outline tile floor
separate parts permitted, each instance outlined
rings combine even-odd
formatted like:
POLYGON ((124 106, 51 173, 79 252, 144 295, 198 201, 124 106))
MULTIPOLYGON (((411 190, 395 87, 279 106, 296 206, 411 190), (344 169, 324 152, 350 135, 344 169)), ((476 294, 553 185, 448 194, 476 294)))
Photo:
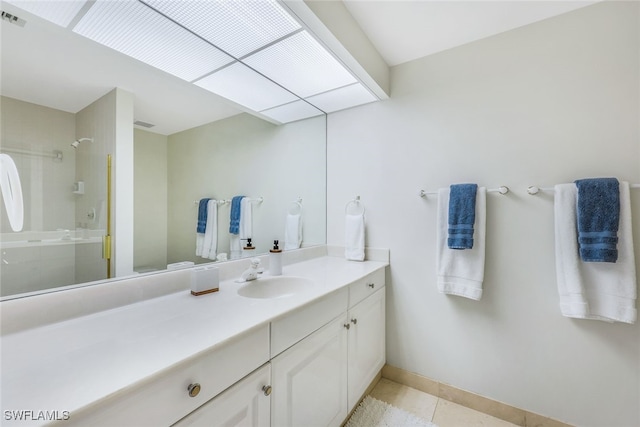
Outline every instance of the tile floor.
POLYGON ((516 425, 457 404, 383 378, 382 378, 371 392, 370 396, 412 413, 433 423, 440 427, 516 427, 516 425))

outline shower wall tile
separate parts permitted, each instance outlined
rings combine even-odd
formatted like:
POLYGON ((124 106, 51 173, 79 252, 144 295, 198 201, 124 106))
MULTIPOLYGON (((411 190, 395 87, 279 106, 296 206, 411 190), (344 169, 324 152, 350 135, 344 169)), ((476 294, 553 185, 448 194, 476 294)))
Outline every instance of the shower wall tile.
MULTIPOLYGON (((69 197, 75 174, 75 157, 71 151, 70 143, 75 139, 75 115, 70 113, 5 97, 0 97, 2 113, 1 122, 1 139, 3 147, 18 148, 36 152, 50 152, 57 150, 64 152, 62 163, 51 158, 21 154, 10 154, 16 163, 22 183, 25 205, 25 217, 24 230, 32 230, 45 231, 60 228, 70 229, 74 227, 74 200, 69 197)), ((3 210, 0 233, 12 232, 3 210)))
MULTIPOLYGON (((73 229, 75 225, 75 203, 71 191, 75 176, 75 156, 69 144, 75 139, 75 115, 70 113, 1 96, 1 139, 3 148, 12 148, 25 150, 35 153, 51 153, 55 150, 63 151, 63 161, 37 155, 9 153, 17 166, 22 186, 25 212, 23 231, 50 231, 58 229, 73 229)), ((73 245, 44 246, 35 244, 31 246, 21 248, 2 248, 3 265, 0 271, 1 295, 8 295, 36 291, 42 289, 74 283, 75 250, 73 245)), ((12 233, 5 210, 1 210, 0 233, 12 233)))

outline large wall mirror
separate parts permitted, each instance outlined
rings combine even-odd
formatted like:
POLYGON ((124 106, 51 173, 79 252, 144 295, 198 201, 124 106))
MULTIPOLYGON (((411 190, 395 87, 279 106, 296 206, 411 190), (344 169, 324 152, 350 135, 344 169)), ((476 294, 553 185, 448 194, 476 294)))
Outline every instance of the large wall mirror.
POLYGON ((169 264, 214 262, 217 255, 226 254, 227 258, 252 256, 267 252, 275 239, 283 242, 289 215, 302 215, 302 247, 326 243, 326 119, 323 115, 279 125, 260 119, 202 89, 78 36, 56 25, 4 3, 2 8, 27 19, 25 27, 2 21, 1 150, 14 160, 21 182, 24 204, 24 223, 21 231, 14 231, 3 206, 0 221, 0 288, 2 300, 99 282, 107 277, 102 243, 107 221, 107 154, 112 154, 115 165, 132 164, 131 179, 113 190, 133 192, 132 204, 126 208, 126 223, 131 226, 133 246, 120 276, 161 271, 169 264), (251 199, 253 249, 233 254, 229 230, 231 201, 237 195, 251 199), (199 202, 203 197, 218 200, 216 250, 205 256, 196 255, 199 202), (124 131, 131 146, 121 151, 114 143, 124 131), (156 124, 153 128, 134 126, 134 122, 156 124))

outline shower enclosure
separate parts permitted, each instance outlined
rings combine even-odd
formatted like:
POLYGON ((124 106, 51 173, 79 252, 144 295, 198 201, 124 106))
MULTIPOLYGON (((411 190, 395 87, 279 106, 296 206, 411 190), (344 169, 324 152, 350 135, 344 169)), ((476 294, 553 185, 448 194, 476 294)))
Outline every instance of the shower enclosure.
POLYGON ((81 128, 91 128, 91 122, 77 115, 9 98, 2 97, 2 119, 0 151, 14 160, 21 183, 24 211, 22 231, 14 231, 6 209, 2 209, 0 220, 0 296, 5 297, 107 278, 107 265, 104 259, 102 242, 106 226, 107 172, 105 148, 97 138, 89 143, 90 136, 79 134, 81 128))

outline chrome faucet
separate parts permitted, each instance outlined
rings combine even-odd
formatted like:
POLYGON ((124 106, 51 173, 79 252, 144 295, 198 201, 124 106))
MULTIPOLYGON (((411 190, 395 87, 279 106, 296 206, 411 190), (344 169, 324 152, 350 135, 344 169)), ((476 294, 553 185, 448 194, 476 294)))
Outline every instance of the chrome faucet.
POLYGON ((255 280, 258 278, 258 274, 261 273, 259 268, 261 262, 259 258, 254 258, 251 260, 251 264, 249 268, 243 272, 239 281, 239 282, 243 282, 255 280))

